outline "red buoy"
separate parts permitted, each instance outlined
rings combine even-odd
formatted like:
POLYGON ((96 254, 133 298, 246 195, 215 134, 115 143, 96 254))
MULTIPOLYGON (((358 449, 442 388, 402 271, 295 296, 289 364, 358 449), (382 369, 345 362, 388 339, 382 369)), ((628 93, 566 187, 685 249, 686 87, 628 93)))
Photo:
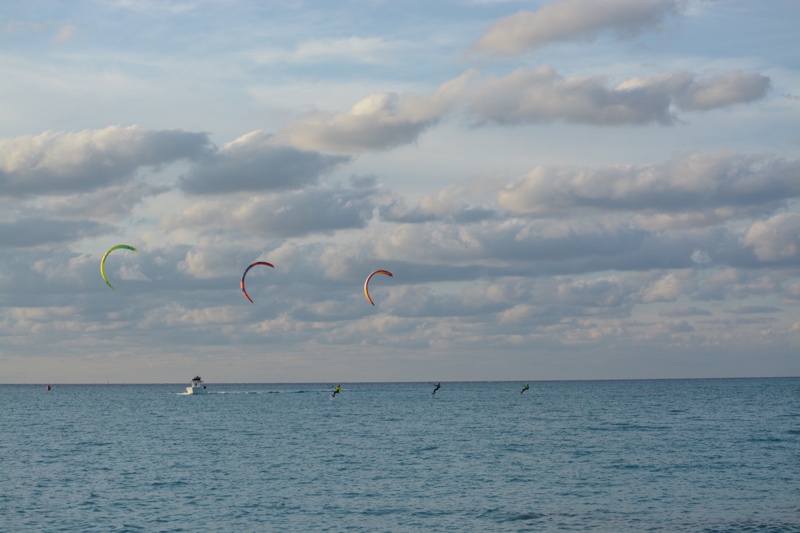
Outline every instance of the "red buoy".
POLYGON ((48 384, 46 390, 49 391, 51 390, 51 386, 49 385, 48 384))

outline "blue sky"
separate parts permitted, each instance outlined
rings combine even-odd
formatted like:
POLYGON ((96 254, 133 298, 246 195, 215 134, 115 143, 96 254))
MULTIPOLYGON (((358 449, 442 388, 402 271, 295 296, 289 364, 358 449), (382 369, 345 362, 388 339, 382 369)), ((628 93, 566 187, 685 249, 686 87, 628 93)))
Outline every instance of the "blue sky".
POLYGON ((796 26, 800 7, 795 1, 613 0, 387 2, 113 1, 31 2, 0 6, 0 358, 0 383, 181 382, 198 373, 210 382, 601 379, 799 375, 800 367, 800 64, 796 26), (104 251, 122 242, 139 248, 137 254, 119 249, 105 267, 116 291, 105 285, 98 270, 104 251), (240 274, 255 260, 276 265, 248 273, 249 303, 239 289, 240 274), (378 268, 395 273, 372 280, 373 308, 361 292, 365 276, 378 268))

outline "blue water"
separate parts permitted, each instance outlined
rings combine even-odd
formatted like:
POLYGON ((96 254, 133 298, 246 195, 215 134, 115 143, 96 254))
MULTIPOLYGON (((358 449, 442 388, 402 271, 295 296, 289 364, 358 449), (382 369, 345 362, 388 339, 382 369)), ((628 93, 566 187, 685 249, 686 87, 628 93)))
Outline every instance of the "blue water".
POLYGON ((531 383, 530 391, 520 395, 521 383, 445 383, 434 397, 428 383, 342 384, 342 393, 332 400, 327 384, 263 384, 237 385, 208 383, 208 396, 180 396, 186 385, 56 385, 47 393, 44 386, 0 385, 0 531, 186 531, 560 531, 775 532, 800 531, 800 379, 786 379, 684 380, 531 383))

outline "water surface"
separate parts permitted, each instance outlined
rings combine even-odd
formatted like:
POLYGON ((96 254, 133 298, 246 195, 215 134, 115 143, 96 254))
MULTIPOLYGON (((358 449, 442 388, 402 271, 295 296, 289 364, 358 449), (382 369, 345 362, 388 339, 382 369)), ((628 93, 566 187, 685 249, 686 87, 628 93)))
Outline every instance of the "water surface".
POLYGON ((186 385, 56 385, 47 393, 44 385, 0 386, 0 531, 17 531, 704 531, 800 531, 800 379, 772 379, 540 382, 521 395, 522 383, 445 383, 434 397, 430 383, 342 384, 342 393, 332 400, 328 384, 208 384, 209 395, 181 396, 186 385))

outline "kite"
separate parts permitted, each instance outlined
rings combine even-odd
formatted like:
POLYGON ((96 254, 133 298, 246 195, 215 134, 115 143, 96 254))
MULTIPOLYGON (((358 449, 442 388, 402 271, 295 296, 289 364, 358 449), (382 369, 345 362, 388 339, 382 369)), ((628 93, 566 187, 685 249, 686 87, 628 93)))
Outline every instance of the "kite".
POLYGON ((257 265, 265 265, 274 268, 273 264, 267 262, 259 261, 253 263, 247 267, 243 274, 240 285, 243 293, 246 298, 252 303, 254 303, 247 293, 245 289, 245 278, 249 270, 253 267, 257 265))
POLYGON ((109 287, 111 287, 114 291, 115 289, 112 285, 107 278, 104 270, 104 266, 106 259, 111 252, 118 249, 126 249, 138 253, 137 249, 131 246, 122 244, 111 247, 105 254, 101 260, 100 269, 102 277, 109 287))
POLYGON ((393 277, 392 273, 386 270, 376 270, 368 276, 365 282, 364 287, 364 292, 367 299, 372 305, 375 305, 369 294, 368 287, 371 278, 376 274, 383 274, 388 276, 393 277))

